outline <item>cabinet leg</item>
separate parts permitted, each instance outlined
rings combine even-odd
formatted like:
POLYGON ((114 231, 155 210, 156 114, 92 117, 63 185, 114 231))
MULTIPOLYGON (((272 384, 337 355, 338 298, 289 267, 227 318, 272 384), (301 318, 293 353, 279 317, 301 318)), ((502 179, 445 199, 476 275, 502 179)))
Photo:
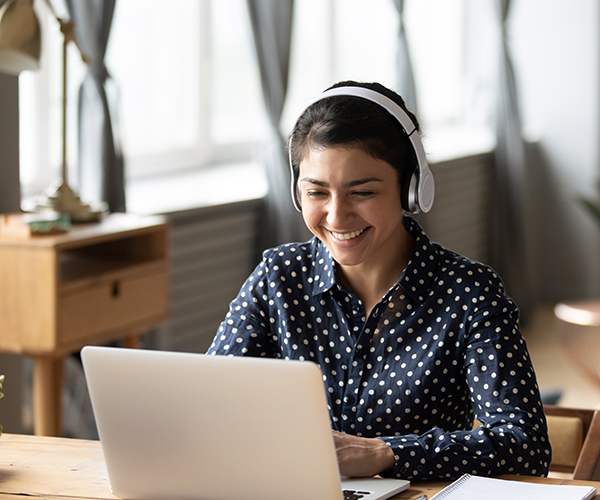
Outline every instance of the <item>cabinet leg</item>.
POLYGON ((63 374, 63 359, 40 356, 34 358, 33 379, 34 435, 53 436, 60 436, 62 433, 61 425, 63 374))

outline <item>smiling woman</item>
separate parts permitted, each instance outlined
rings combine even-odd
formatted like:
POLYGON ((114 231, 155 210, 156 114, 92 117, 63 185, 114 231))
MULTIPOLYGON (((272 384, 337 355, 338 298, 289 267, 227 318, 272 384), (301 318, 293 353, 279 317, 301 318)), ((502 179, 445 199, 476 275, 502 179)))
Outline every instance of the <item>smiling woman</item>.
POLYGON ((414 242, 402 225, 402 211, 397 171, 386 162, 375 158, 358 148, 327 147, 318 149, 312 148, 300 163, 299 192, 303 216, 308 229, 327 246, 338 266, 339 278, 349 289, 360 290, 359 296, 368 314, 384 294, 397 280, 410 258, 414 242))
POLYGON ((317 362, 322 370, 341 475, 353 476, 387 475, 407 479, 449 479, 466 473, 489 476, 509 473, 544 476, 548 470, 551 456, 544 413, 527 348, 519 330, 518 307, 506 294, 501 279, 489 266, 470 260, 431 241, 409 213, 429 209, 433 200, 433 182, 418 139, 418 121, 406 109, 401 97, 381 85, 343 81, 321 95, 302 113, 293 130, 290 143, 293 197, 314 237, 309 242, 288 244, 265 251, 261 262, 242 287, 220 328, 208 353, 282 358, 317 362), (474 417, 483 424, 473 430, 474 417), (395 106, 383 105, 389 98, 395 106))

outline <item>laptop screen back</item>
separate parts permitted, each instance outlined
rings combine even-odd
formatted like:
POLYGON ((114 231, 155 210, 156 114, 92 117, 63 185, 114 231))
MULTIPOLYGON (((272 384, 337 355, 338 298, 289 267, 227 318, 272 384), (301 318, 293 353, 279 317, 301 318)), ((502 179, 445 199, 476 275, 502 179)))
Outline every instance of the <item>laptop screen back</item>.
POLYGON ((170 499, 252 500, 337 499, 341 498, 339 475, 321 371, 315 363, 236 357, 217 357, 194 354, 97 347, 85 347, 81 353, 96 422, 114 494, 122 498, 143 500, 170 499))

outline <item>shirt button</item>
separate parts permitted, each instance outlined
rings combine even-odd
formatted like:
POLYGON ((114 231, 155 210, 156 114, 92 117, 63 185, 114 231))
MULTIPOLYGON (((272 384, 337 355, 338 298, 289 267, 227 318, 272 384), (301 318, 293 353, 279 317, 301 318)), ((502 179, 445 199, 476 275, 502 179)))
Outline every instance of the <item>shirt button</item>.
POLYGON ((407 472, 407 468, 406 467, 402 467, 401 470, 402 474, 403 473, 407 472))
POLYGON ((355 402, 355 398, 353 396, 349 396, 345 398, 347 403, 350 404, 354 404, 355 402))

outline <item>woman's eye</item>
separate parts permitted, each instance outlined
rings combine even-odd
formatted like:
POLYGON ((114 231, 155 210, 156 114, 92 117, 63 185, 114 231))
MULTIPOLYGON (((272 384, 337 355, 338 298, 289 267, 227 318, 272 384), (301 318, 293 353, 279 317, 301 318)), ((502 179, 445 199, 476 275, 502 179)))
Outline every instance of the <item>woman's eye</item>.
POLYGON ((320 191, 313 191, 311 190, 306 192, 307 196, 315 198, 314 197, 324 196, 325 194, 324 192, 320 191))
POLYGON ((373 195, 375 193, 371 191, 356 191, 352 193, 356 196, 363 197, 368 197, 373 195))

